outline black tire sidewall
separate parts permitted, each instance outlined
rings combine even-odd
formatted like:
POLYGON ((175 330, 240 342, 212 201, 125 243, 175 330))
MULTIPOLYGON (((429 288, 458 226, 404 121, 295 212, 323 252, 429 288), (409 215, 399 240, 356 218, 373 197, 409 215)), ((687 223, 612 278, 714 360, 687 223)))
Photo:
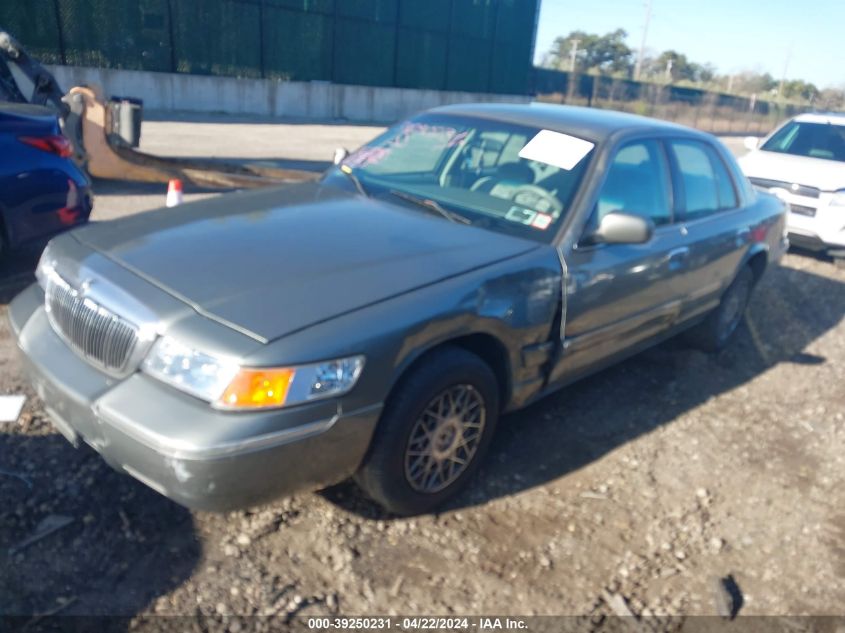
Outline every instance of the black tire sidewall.
POLYGON ((482 462, 493 435, 498 417, 498 386, 492 370, 478 356, 459 348, 447 348, 434 353, 402 380, 391 395, 376 431, 368 457, 356 477, 359 484, 372 497, 387 509, 398 514, 418 514, 431 510, 455 494, 470 481, 482 462), (485 422, 478 448, 465 471, 451 484, 442 490, 431 494, 422 493, 412 488, 405 475, 405 454, 414 424, 431 401, 448 388, 460 384, 470 384, 480 395, 485 405, 485 422))
POLYGON ((714 337, 717 349, 720 349, 728 343, 739 327, 749 302, 754 283, 754 279, 752 271, 747 267, 743 267, 738 274, 725 293, 719 307, 716 312, 715 317, 714 337), (727 300, 732 294, 739 292, 743 293, 739 298, 740 303, 739 310, 739 319, 731 331, 726 332, 723 326, 723 314, 727 304, 727 300))

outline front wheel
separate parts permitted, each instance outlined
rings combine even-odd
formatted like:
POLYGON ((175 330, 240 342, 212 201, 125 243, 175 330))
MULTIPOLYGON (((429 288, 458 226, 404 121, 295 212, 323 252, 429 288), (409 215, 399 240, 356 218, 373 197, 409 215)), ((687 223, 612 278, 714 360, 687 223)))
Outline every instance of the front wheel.
POLYGON ((498 386, 491 368, 476 355, 459 348, 448 347, 435 351, 399 383, 387 404, 366 460, 355 477, 357 483, 368 495, 389 511, 402 515, 419 514, 430 510, 455 494, 468 483, 487 449, 498 419, 498 386))
POLYGON ((686 334, 686 338, 694 345, 706 351, 714 352, 723 349, 738 327, 744 315, 754 284, 754 275, 750 267, 746 266, 739 271, 734 280, 724 293, 718 306, 702 322, 691 329, 686 334))

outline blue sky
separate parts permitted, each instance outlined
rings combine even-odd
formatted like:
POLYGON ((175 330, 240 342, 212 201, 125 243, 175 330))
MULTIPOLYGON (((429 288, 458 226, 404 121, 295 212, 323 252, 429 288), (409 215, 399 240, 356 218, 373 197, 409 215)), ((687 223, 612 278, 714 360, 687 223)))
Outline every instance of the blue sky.
MULTIPOLYGON (((748 70, 767 72, 780 79, 788 54, 787 78, 810 80, 819 87, 845 85, 845 0, 654 0, 646 47, 656 52, 671 49, 684 53, 693 61, 700 63, 712 62, 721 74, 748 70)), ((578 30, 603 34, 621 27, 629 33, 628 45, 636 51, 639 47, 645 15, 645 0, 541 0, 535 58, 538 62, 557 36, 578 30)))

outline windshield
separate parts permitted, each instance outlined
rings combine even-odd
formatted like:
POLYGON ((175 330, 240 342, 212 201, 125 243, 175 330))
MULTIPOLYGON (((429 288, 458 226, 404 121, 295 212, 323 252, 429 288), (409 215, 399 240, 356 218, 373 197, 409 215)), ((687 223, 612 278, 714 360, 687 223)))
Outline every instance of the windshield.
MULTIPOLYGON (((592 153, 593 143, 558 132, 481 119, 430 114, 417 117, 396 126, 346 158, 342 164, 342 169, 353 174, 364 191, 373 196, 394 198, 406 204, 415 198, 430 211, 439 205, 467 224, 547 242, 568 211, 592 153)), ((336 168, 326 177, 334 182, 344 177, 336 168)))
POLYGON ((834 125, 827 123, 805 122, 792 121, 776 132, 760 149, 767 151, 845 162, 845 125, 834 125))

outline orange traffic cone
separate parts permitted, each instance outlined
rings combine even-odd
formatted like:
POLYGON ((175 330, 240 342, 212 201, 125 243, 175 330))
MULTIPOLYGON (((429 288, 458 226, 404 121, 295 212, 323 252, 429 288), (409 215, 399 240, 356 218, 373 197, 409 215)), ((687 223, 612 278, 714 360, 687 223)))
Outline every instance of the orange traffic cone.
POLYGON ((173 207, 182 203, 183 199, 182 181, 178 179, 169 179, 166 201, 166 207, 173 207))

